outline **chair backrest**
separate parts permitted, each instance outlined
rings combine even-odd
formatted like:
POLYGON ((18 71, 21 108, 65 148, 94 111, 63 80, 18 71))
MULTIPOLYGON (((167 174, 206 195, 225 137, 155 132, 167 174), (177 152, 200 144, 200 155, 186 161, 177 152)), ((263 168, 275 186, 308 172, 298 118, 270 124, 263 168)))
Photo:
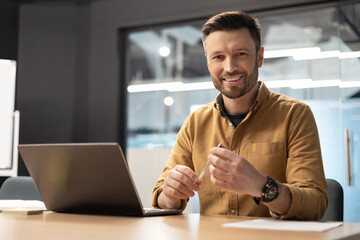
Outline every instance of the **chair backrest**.
POLYGON ((328 207, 322 219, 320 220, 327 221, 343 221, 343 197, 344 199, 343 189, 339 182, 333 179, 326 179, 328 187, 328 207))
POLYGON ((17 177, 10 177, 5 180, 2 185, 0 189, 0 199, 12 199, 33 200, 42 200, 35 184, 32 178, 33 177, 23 176, 19 176, 17 177))

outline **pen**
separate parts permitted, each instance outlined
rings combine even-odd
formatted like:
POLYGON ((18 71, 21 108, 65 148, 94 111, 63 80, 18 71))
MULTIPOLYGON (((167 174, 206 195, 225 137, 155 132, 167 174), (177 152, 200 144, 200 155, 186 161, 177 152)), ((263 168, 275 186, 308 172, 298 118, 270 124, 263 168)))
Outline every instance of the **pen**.
MULTIPOLYGON (((199 178, 201 181, 206 171, 210 165, 210 161, 208 161, 202 171, 199 176, 199 178)), ((222 142, 220 142, 217 147, 222 147, 222 142)))

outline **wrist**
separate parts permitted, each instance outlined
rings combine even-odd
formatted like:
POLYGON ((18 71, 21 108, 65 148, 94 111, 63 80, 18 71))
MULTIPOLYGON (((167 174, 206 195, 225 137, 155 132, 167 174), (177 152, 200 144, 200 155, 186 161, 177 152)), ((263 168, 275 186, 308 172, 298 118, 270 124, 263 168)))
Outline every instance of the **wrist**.
POLYGON ((165 196, 166 195, 162 192, 161 192, 158 197, 158 206, 163 209, 179 209, 181 206, 181 201, 182 200, 178 199, 173 200, 165 196))
POLYGON ((260 202, 261 201, 267 203, 269 203, 275 200, 279 195, 279 187, 276 181, 270 177, 266 175, 267 181, 263 187, 259 198, 259 196, 252 196, 253 199, 258 206, 260 202))
POLYGON ((256 189, 256 193, 255 191, 252 195, 254 197, 261 198, 264 187, 268 182, 268 180, 267 176, 262 175, 262 177, 257 181, 255 189, 256 189))

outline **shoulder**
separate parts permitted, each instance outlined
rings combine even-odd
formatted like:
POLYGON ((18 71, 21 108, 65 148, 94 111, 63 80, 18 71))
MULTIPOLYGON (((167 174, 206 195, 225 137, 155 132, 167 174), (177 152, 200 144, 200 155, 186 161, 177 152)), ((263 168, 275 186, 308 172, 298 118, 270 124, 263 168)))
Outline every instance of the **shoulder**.
POLYGON ((300 109, 310 109, 308 105, 305 103, 301 101, 286 95, 285 94, 277 93, 268 89, 264 83, 260 81, 260 90, 258 98, 258 100, 260 104, 266 106, 266 108, 272 108, 270 109, 275 110, 277 109, 286 111, 300 109))
POLYGON ((293 98, 283 94, 276 93, 272 91, 269 91, 269 99, 268 103, 271 105, 273 105, 281 110, 285 110, 292 111, 294 110, 299 111, 305 111, 310 110, 310 107, 305 103, 300 100, 293 98))

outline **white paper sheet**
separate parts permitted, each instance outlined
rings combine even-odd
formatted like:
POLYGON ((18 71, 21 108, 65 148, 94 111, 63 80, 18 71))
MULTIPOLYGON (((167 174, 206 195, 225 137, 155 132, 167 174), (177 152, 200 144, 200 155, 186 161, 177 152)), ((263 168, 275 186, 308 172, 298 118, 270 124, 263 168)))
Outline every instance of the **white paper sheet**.
POLYGON ((244 221, 240 222, 226 223, 221 226, 225 227, 244 228, 256 229, 271 230, 294 231, 302 231, 321 232, 329 230, 337 227, 342 225, 342 222, 326 222, 304 221, 298 221, 276 220, 272 220, 256 219, 254 220, 244 221))
POLYGON ((17 208, 26 209, 39 209, 46 210, 46 208, 43 202, 42 201, 34 200, 0 200, 0 211, 6 209, 19 209, 17 208))

